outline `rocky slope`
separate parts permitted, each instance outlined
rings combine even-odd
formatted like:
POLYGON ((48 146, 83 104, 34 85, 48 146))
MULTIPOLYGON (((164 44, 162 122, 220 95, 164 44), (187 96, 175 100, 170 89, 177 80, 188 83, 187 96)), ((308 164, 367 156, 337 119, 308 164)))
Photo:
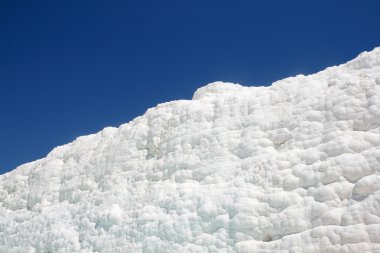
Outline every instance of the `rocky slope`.
POLYGON ((9 173, 0 176, 0 252, 380 252, 380 48, 376 48, 343 65, 332 67, 313 75, 288 78, 274 83, 269 87, 244 87, 237 84, 217 82, 198 89, 191 101, 183 100, 161 104, 132 121, 117 128, 107 128, 96 134, 80 137, 72 143, 56 148, 45 158, 20 166, 9 173))

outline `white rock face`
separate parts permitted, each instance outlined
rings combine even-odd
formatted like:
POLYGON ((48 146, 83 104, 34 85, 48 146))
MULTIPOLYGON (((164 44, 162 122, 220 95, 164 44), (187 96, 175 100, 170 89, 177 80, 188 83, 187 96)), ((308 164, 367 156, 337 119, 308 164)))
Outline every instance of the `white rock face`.
POLYGON ((106 128, 97 134, 81 137, 71 143, 54 149, 46 158, 23 165, 0 177, 0 252, 256 252, 380 252, 380 47, 343 65, 329 68, 314 75, 293 77, 276 82, 271 87, 245 87, 235 84, 217 82, 198 89, 192 101, 177 101, 161 104, 149 110, 142 116, 118 128, 106 128))

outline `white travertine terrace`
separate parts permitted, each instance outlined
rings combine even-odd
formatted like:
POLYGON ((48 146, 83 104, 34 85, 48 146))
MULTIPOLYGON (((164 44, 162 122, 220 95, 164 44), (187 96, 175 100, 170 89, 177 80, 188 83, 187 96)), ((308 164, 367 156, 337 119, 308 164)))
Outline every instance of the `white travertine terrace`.
POLYGON ((47 157, 21 166, 10 172, 0 176, 0 252, 250 252, 380 252, 380 48, 376 48, 343 65, 332 67, 313 75, 292 77, 274 83, 268 87, 244 87, 237 84, 217 82, 198 89, 191 101, 183 100, 161 104, 132 121, 117 128, 106 128, 99 133, 81 137, 69 144, 55 148, 47 157))

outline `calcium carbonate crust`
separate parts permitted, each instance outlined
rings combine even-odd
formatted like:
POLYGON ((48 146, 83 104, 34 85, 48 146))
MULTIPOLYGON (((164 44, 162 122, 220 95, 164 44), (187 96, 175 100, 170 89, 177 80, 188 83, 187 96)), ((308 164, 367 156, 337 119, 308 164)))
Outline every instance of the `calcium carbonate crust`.
POLYGON ((376 48, 343 65, 332 67, 313 75, 292 77, 276 82, 269 87, 243 87, 237 84, 217 82, 198 89, 191 101, 177 101, 161 104, 132 121, 117 128, 108 127, 96 134, 80 137, 72 143, 56 148, 45 158, 23 165, 0 177, 0 252, 295 252, 380 252, 380 48, 376 48))

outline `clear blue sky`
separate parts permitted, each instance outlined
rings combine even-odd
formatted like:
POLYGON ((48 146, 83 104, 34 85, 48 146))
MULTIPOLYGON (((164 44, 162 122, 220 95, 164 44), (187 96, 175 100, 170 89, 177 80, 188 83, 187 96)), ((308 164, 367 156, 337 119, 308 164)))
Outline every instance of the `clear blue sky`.
POLYGON ((8 171, 23 163, 44 157, 55 146, 67 143, 79 136, 96 132, 107 126, 116 126, 129 121, 159 103, 179 99, 190 99, 197 88, 210 82, 219 80, 235 82, 247 85, 267 85, 278 79, 301 73, 308 74, 351 59, 364 50, 370 50, 380 45, 380 1, 356 1, 269 0, 225 1, 221 0, 161 1, 100 1, 96 0, 66 1, 32 1, 0 0, 0 174, 8 171))

